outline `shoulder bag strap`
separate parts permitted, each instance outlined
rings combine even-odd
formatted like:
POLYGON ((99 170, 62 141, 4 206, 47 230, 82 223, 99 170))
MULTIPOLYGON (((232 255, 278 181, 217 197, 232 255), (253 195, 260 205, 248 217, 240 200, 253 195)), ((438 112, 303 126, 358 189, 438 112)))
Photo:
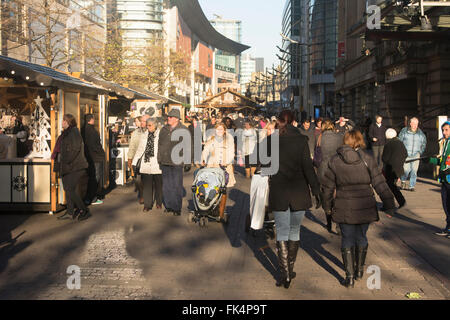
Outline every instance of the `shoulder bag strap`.
POLYGON ((371 172, 369 167, 367 163, 364 159, 359 150, 357 152, 361 160, 365 166, 368 172, 369 176, 369 177, 372 183, 372 181, 371 172))

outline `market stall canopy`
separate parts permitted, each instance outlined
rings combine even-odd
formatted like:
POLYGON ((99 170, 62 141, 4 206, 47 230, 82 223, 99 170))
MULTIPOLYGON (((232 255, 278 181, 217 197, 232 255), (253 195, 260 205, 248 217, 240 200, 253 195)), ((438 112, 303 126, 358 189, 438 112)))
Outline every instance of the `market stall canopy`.
POLYGON ((193 33, 197 35, 204 42, 211 45, 216 48, 232 54, 239 54, 250 48, 249 46, 236 42, 226 37, 217 31, 211 24, 205 15, 198 1, 199 0, 170 0, 171 4, 177 7, 183 19, 187 24, 193 33))
POLYGON ((257 106, 257 102, 254 100, 238 93, 228 89, 217 94, 203 101, 202 104, 195 106, 198 108, 214 107, 215 108, 236 108, 251 107, 255 108, 257 106))
POLYGON ((167 103, 172 104, 183 105, 183 103, 172 98, 167 97, 154 93, 142 88, 138 88, 134 86, 129 86, 129 88, 139 92, 145 94, 149 96, 154 100, 160 100, 161 102, 165 104, 167 103))
POLYGON ((152 100, 161 100, 153 94, 149 93, 143 93, 139 91, 141 90, 136 90, 126 87, 120 85, 112 82, 100 79, 84 74, 72 74, 78 76, 82 79, 95 84, 115 93, 116 95, 124 97, 131 100, 137 99, 152 100))
POLYGON ((25 81, 35 82, 42 87, 56 87, 62 89, 75 89, 83 90, 84 93, 97 95, 98 94, 105 94, 109 91, 99 86, 88 82, 52 68, 20 60, 15 59, 1 55, 0 56, 0 72, 5 72, 9 75, 22 77, 25 81))

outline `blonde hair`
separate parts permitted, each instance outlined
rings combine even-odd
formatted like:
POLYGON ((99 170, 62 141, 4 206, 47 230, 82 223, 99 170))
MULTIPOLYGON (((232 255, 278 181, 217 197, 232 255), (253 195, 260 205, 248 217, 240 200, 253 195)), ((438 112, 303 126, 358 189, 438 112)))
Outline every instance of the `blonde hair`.
POLYGON ((335 127, 332 121, 328 119, 324 120, 323 119, 321 126, 321 131, 322 133, 326 131, 335 131, 335 127))

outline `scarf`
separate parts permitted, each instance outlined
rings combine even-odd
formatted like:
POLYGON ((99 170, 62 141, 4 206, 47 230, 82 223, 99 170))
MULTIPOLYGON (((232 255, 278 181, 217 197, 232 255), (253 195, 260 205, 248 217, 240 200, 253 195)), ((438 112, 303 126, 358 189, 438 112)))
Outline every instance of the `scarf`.
POLYGON ((61 147, 62 139, 66 137, 69 133, 72 128, 73 127, 68 127, 67 129, 63 130, 60 136, 58 137, 53 151, 51 157, 52 160, 56 160, 58 155, 61 151, 61 147))
POLYGON ((144 162, 148 163, 149 162, 151 157, 154 157, 154 146, 155 132, 149 132, 148 135, 147 143, 145 151, 145 157, 144 162))

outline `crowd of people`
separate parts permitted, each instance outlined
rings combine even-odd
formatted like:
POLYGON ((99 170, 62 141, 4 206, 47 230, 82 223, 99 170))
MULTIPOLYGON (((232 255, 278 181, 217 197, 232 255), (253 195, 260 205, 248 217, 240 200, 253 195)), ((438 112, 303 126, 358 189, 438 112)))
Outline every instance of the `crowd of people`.
MULTIPOLYGON (((424 155, 427 139, 419 127, 419 119, 411 118, 408 127, 402 129, 397 138, 397 130, 384 126, 382 117, 377 115, 373 124, 366 128, 357 127, 353 121, 341 117, 336 121, 329 119, 305 119, 299 124, 293 112, 287 110, 269 118, 262 115, 227 114, 191 113, 187 115, 188 128, 182 123, 180 111, 173 108, 164 120, 143 116, 135 119, 138 128, 132 134, 129 146, 128 163, 135 180, 139 203, 143 205, 143 213, 151 213, 156 202, 156 208, 177 216, 181 216, 183 193, 183 173, 194 167, 222 168, 227 174, 227 187, 231 188, 236 184, 235 166, 245 167, 245 177, 250 179, 256 175, 261 175, 261 168, 268 165, 260 162, 258 150, 266 144, 270 156, 275 136, 278 140, 279 160, 278 170, 268 178, 268 210, 274 214, 276 234, 276 244, 281 276, 276 285, 288 288, 296 275, 294 269, 300 238, 300 228, 306 212, 314 205, 315 209, 323 208, 329 233, 340 233, 342 257, 346 276, 342 285, 353 288, 355 280, 362 279, 368 245, 367 232, 371 223, 379 220, 379 212, 373 190, 378 194, 384 204, 381 209, 390 218, 407 203, 400 190, 414 191, 420 160, 440 167, 439 179, 442 184, 442 199, 447 225, 439 235, 450 237, 450 122, 445 122, 441 129, 444 136, 441 142, 439 156, 429 158, 424 155), (188 135, 190 148, 179 149, 180 137, 188 135), (174 154, 178 155, 180 159, 174 159, 174 154)), ((53 155, 62 178, 67 200, 67 211, 60 219, 87 219, 90 215, 88 206, 102 199, 104 195, 100 181, 104 163, 104 154, 91 115, 86 116, 86 123, 80 135, 73 116, 65 114, 63 124, 64 131, 58 139, 53 155), (88 191, 84 201, 76 193, 76 186, 86 169, 89 173, 88 191)), ((219 213, 223 216, 227 199, 226 194, 221 200, 219 213)))

